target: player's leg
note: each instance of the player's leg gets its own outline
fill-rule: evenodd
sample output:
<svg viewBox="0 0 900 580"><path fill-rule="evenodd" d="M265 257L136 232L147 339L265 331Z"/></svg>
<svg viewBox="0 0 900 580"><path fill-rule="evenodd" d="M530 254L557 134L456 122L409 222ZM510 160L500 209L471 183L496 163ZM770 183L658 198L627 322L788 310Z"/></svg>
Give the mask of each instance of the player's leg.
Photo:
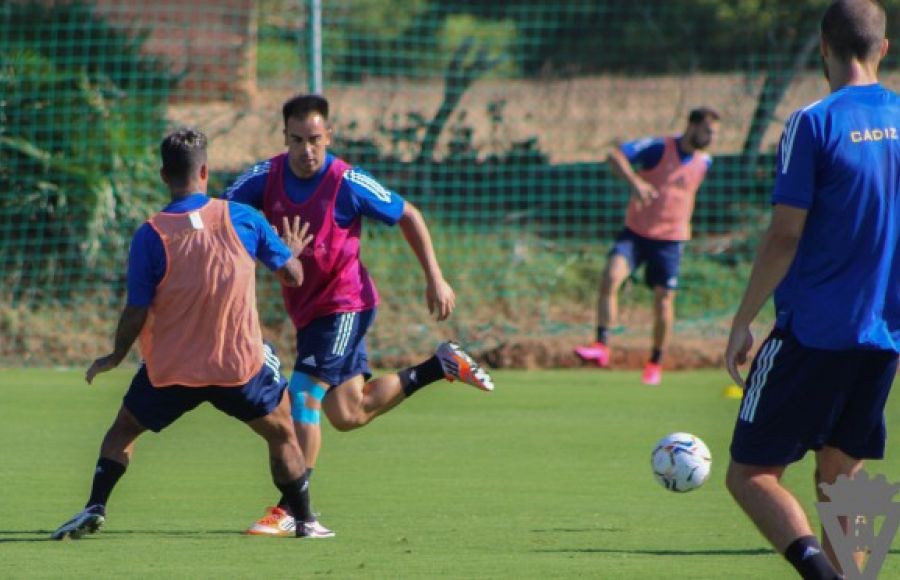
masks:
<svg viewBox="0 0 900 580"><path fill-rule="evenodd" d="M316 464L322 441L320 420L322 401L329 388L327 383L301 371L294 371L288 388L290 393L291 411L296 433L305 458L309 476Z"/></svg>
<svg viewBox="0 0 900 580"><path fill-rule="evenodd" d="M830 413L836 420L829 430L825 445L816 455L816 490L819 500L825 502L830 501L819 484L833 484L841 474L852 477L862 468L864 459L880 459L884 457L886 434L884 415L885 405L896 375L898 359L896 353L881 351L855 351L849 355L854 358L847 366L856 370L852 380L842 381L843 394L839 410ZM871 538L873 522L862 520L845 521L845 518L838 518L838 523L845 534L851 525L856 526L853 535L859 538ZM839 569L844 567L837 556L823 525L823 546L833 564ZM857 551L852 555L853 563L846 562L847 566L856 564L858 570L866 557L865 551Z"/></svg>
<svg viewBox="0 0 900 580"><path fill-rule="evenodd" d="M288 388L290 395L290 406L295 432L306 461L306 478L311 479L322 444L321 421L322 400L332 384L338 384L361 372L369 373L368 366L360 370L348 369L354 359L354 348L364 334L374 317L374 310L358 313L338 313L317 318L297 331L295 364ZM286 497L282 495L274 506L267 508L266 513L248 529L247 533L257 535L282 535L294 526L294 518Z"/></svg>
<svg viewBox="0 0 900 580"><path fill-rule="evenodd" d="M642 376L642 382L649 385L659 385L662 377L662 358L670 340L675 318L675 298L683 246L683 242L643 240L643 253L647 258L646 283L653 289L654 297L653 310L654 318L651 354L645 366Z"/></svg>
<svg viewBox="0 0 900 580"><path fill-rule="evenodd" d="M773 547L787 559L804 578L827 580L838 580L842 578L826 557L799 502L780 482L785 466L766 466L742 464L731 460L726 476L726 484L734 499Z"/></svg>
<svg viewBox="0 0 900 580"><path fill-rule="evenodd" d="M464 349L451 341L440 344L432 356L418 364L367 382L362 374L353 376L330 390L324 400L323 408L333 426L338 430L347 431L361 427L393 408L422 388L441 380L459 381L485 391L493 391L493 380ZM360 343L357 351L360 357L365 358L365 345ZM354 368L368 368L367 363Z"/></svg>
<svg viewBox="0 0 900 580"><path fill-rule="evenodd" d="M309 486L304 458L294 430L291 414L291 402L286 389L288 385L280 373L280 362L271 346L266 343L264 363L259 372L242 387L209 387L207 398L218 409L244 422L267 442L271 475L275 485L282 493L296 518L295 530L286 529L275 535L287 535L292 531L303 537L329 537L335 535L317 522L310 507Z"/></svg>
<svg viewBox="0 0 900 580"><path fill-rule="evenodd" d="M831 499L826 495L821 487L822 484L834 484L840 474L852 478L863 466L863 461L850 456L835 447L826 446L816 453L816 468L814 478L818 502L827 502ZM822 545L826 555L837 570L842 571L842 566L835 552L831 541L823 525L822 532ZM866 553L862 551L854 551L853 560L859 570L863 569ZM846 516L840 516L838 521L843 533L847 534L851 523Z"/></svg>
<svg viewBox="0 0 900 580"><path fill-rule="evenodd" d="M339 314L325 331L319 330L319 351L315 358L317 368L306 367L302 358L298 363L297 370L307 370L322 382L334 385L321 400L322 406L332 425L338 430L347 431L366 425L376 417L388 411L418 390L441 379L457 380L484 390L492 390L493 384L488 374L460 347L453 343L442 343L432 356L417 365L371 380L365 337L374 320L376 313L374 309L357 313ZM312 334L303 329L303 340L307 341Z"/></svg>
<svg viewBox="0 0 900 580"><path fill-rule="evenodd" d="M147 429L158 432L174 421L182 414L200 402L192 400L189 392L186 399L178 389L156 389L151 385L146 369L142 366L134 377L115 420L103 439L98 460L94 472L90 495L84 509L62 525L51 535L52 539L77 539L87 534L97 532L105 521L108 500L114 488L126 470L133 452L136 439Z"/></svg>
<svg viewBox="0 0 900 580"><path fill-rule="evenodd" d="M840 352L813 349L803 346L788 331L775 329L762 344L751 366L731 445L731 462L726 478L727 487L736 501L771 544L806 578L840 578L829 561L802 508L790 491L781 484L781 476L786 466L801 459L815 441L826 441L836 416L839 389L851 382L856 365Z"/></svg>
<svg viewBox="0 0 900 580"><path fill-rule="evenodd" d="M320 524L312 512L310 498L309 485L304 458L294 430L290 409L290 399L285 391L279 405L267 415L247 422L248 426L265 439L268 445L271 475L274 483L281 492L293 515L295 536L318 538L331 537L335 534Z"/></svg>
<svg viewBox="0 0 900 580"><path fill-rule="evenodd" d="M629 257L620 253L613 253L609 258L601 279L598 306L598 316L597 321L598 329L607 329L614 325L618 322L618 292L624 282L628 277L632 269ZM602 337L598 336L598 341Z"/></svg>
<svg viewBox="0 0 900 580"><path fill-rule="evenodd" d="M674 313L675 291L661 286L655 286L653 290L654 294L653 311L654 316L651 353L642 373L642 383L649 385L657 385L661 383L662 375L662 357L669 343L674 323Z"/></svg>
<svg viewBox="0 0 900 580"><path fill-rule="evenodd" d="M610 357L608 345L608 330L618 322L618 291L631 272L637 266L639 258L636 254L635 237L630 231L624 230L617 238L608 256L607 262L600 278L597 309L597 323L595 339L593 343L575 348L575 354L583 360L593 362L601 367L608 366Z"/></svg>

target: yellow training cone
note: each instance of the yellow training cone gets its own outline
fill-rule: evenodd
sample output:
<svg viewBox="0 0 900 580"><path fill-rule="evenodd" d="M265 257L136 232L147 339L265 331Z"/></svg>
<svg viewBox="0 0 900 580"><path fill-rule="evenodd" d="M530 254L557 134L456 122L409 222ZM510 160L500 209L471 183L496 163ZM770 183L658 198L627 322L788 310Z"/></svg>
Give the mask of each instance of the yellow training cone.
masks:
<svg viewBox="0 0 900 580"><path fill-rule="evenodd" d="M724 398L735 399L741 399L743 395L743 389L736 385L730 385L723 390L722 395Z"/></svg>

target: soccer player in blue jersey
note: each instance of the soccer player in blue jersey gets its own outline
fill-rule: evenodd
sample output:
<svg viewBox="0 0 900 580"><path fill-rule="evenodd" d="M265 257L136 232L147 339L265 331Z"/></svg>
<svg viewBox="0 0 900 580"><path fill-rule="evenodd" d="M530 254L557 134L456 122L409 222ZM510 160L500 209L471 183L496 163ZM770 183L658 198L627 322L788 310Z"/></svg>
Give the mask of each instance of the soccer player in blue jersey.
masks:
<svg viewBox="0 0 900 580"><path fill-rule="evenodd" d="M284 305L297 331L297 354L289 387L296 429L311 475L321 446L320 414L322 409L334 427L343 431L359 428L386 412L423 387L441 379L457 380L486 391L494 389L490 377L455 343L445 342L423 363L371 380L364 337L374 319L379 299L375 285L359 258L363 216L392 226L396 224L419 261L426 279L426 304L439 321L448 318L455 306L455 293L442 274L425 221L416 207L379 183L366 172L329 153L332 131L328 122L329 102L320 95L299 95L287 100L282 109L286 151L253 167L228 188L223 197L262 209L270 223L279 226L284 218L302 217L314 239L300 258L304 268L304 285L298 288L283 288ZM259 535L291 535L294 522L284 498L247 531Z"/></svg>
<svg viewBox="0 0 900 580"><path fill-rule="evenodd" d="M309 488L302 454L290 417L290 403L276 354L263 340L256 309L255 268L257 259L273 270L284 285L297 286L303 282L302 264L296 257L310 240L298 220L284 227L283 243L260 214L242 205L208 198L207 139L199 130L183 129L166 136L161 145L162 177L170 189L171 202L139 228L131 244L128 268L128 300L119 320L113 352L94 361L85 374L89 384L97 374L116 368L139 336L144 361L132 381L113 424L103 439L88 501L84 509L62 525L51 535L52 539L76 539L99 530L105 521L107 500L129 464L137 440L147 429L158 433L204 401L242 421L268 442L272 478L294 509L303 514L296 536L322 538L334 535L315 520L309 504Z"/></svg>
<svg viewBox="0 0 900 580"><path fill-rule="evenodd" d="M828 7L821 22L821 54L831 94L789 116L778 151L771 223L761 242L745 293L733 321L725 354L728 372L745 390L733 436L727 488L762 533L804 578L838 578L842 567L826 535L820 545L799 502L780 481L786 468L811 450L815 452L817 493L825 501L818 484L832 484L841 475L851 476L860 470L865 458L883 458L885 443L884 406L895 376L900 348L900 97L877 83L878 66L887 51L885 10L874 0L837 0ZM773 291L776 313L774 329L758 350L745 384L738 370L754 344L749 326Z"/></svg>

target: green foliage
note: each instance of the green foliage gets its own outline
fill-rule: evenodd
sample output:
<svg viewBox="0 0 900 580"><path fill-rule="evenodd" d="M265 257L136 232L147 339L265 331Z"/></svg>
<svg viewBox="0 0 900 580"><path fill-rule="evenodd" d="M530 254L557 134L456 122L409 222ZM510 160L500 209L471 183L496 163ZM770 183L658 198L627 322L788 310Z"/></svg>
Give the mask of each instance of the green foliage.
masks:
<svg viewBox="0 0 900 580"><path fill-rule="evenodd" d="M492 77L513 76L519 73L518 68L510 58L517 34L516 23L510 19L491 21L482 20L470 14L460 14L458 15L448 15L439 34L439 49L444 58L441 68L446 68L450 61L454 52L468 39L477 39L478 48L483 51L485 58L500 61L499 66L492 67L487 76ZM469 56L468 61L461 64L468 65L475 56Z"/></svg>
<svg viewBox="0 0 900 580"><path fill-rule="evenodd" d="M0 190L12 193L0 198L0 228L15 235L0 237L0 251L10 267L3 267L3 282L30 294L12 298L62 298L78 291L81 282L98 277L118 279L130 236L136 226L160 200L155 155L149 139L161 134L165 125L165 90L175 79L157 69L158 63L140 54L140 40L109 26L82 3L54 5L14 4L0 14L16 25L0 43L0 157ZM67 42L77 43L86 54L73 55ZM36 42L43 35L49 35L60 42ZM107 45L82 42L87 37Z"/></svg>
<svg viewBox="0 0 900 580"><path fill-rule="evenodd" d="M265 35L260 29L256 51L256 64L257 80L262 83L293 78L301 68L300 59L301 55L298 40L289 38L285 39L281 34L271 35Z"/></svg>

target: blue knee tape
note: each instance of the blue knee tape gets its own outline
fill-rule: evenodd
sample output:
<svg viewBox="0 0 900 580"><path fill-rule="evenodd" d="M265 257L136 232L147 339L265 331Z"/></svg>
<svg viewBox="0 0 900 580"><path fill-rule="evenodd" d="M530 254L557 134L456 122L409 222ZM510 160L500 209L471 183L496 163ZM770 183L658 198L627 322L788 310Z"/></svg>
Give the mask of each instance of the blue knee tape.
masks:
<svg viewBox="0 0 900 580"><path fill-rule="evenodd" d="M306 406L307 397L313 398L320 403L324 397L327 391L324 387L317 383L314 378L304 373L294 371L289 384L289 390L291 394L291 411L293 419L299 423L318 425L320 422L320 408L311 409Z"/></svg>

